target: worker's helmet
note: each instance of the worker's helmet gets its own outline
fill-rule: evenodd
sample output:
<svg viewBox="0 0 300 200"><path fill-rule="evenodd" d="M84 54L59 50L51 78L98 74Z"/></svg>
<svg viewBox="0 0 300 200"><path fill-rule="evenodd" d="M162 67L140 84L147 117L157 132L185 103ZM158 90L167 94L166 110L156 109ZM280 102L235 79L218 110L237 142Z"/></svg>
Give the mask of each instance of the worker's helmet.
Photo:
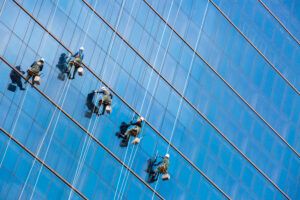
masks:
<svg viewBox="0 0 300 200"><path fill-rule="evenodd" d="M40 58L41 63L42 62L45 62L44 58Z"/></svg>
<svg viewBox="0 0 300 200"><path fill-rule="evenodd" d="M107 91L107 88L103 86L102 88L101 86L101 90L106 91Z"/></svg>
<svg viewBox="0 0 300 200"><path fill-rule="evenodd" d="M79 50L84 51L84 47L82 45Z"/></svg>
<svg viewBox="0 0 300 200"><path fill-rule="evenodd" d="M139 117L140 120L143 121L144 121L144 118L143 117Z"/></svg>
<svg viewBox="0 0 300 200"><path fill-rule="evenodd" d="M167 158L171 157L170 156L168 153L164 156Z"/></svg>

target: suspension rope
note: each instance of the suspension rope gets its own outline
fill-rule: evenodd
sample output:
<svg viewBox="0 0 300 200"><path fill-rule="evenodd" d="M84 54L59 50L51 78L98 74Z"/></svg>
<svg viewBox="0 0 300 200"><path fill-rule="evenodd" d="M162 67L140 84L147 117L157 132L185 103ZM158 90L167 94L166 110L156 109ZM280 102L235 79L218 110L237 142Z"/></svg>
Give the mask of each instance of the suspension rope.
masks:
<svg viewBox="0 0 300 200"><path fill-rule="evenodd" d="M54 128L51 134L49 142L44 156L43 160L45 160L47 156L49 148L51 144L54 133L55 130L61 113L58 109L56 107L51 117L50 121L48 125L45 133L41 141L40 141L36 155L39 156L42 147L50 129L52 122L57 111L59 112ZM64 102L67 95L67 91L66 93L65 90L68 91L70 86L70 82L68 79L65 84L63 86L61 90L61 94L58 100L58 104L60 103L62 98L63 98L62 103L62 107L64 104ZM21 193L18 199L21 199L31 174L36 161L36 159L34 159L29 172L26 178L25 184L23 185ZM49 28L51 28L53 23L53 20L57 10L58 5L60 0L58 0L55 4L54 12L53 13L49 19L50 19L49 23ZM40 168L31 194L30 199L32 199L37 184L43 167L41 166ZM47 34L45 36L45 40L41 42L41 44L40 49L43 50L48 38L49 38ZM47 87L48 83L47 81L46 85ZM62 95L65 94L64 96Z"/></svg>
<svg viewBox="0 0 300 200"><path fill-rule="evenodd" d="M0 10L0 18L1 16L3 11L7 0L4 0L4 1Z"/></svg>
<svg viewBox="0 0 300 200"><path fill-rule="evenodd" d="M27 94L28 93L27 86L25 86L25 91L22 98L21 103L18 110L16 119L14 121L12 127L11 133L11 137L9 139L7 144L3 155L0 164L0 168L1 168L7 153L7 151L11 142L11 140L14 134L15 129L21 113ZM23 60L25 56L26 49L28 48L28 42L25 46L25 49L21 60ZM21 47L18 52L18 55L16 61L13 63L16 64L18 57L20 53ZM29 26L26 28L25 35L28 31L30 26ZM1 9L3 10L5 2L4 1L3 7ZM35 3L34 8L35 8L37 3ZM2 13L0 11L0 17ZM31 31L32 34L33 30L33 28Z"/></svg>
<svg viewBox="0 0 300 200"><path fill-rule="evenodd" d="M72 181L72 185L76 185L83 167L92 139L89 135L86 135L84 138L84 142L81 150L80 151L80 156L76 168L74 177ZM94 9L90 17L87 30L86 30L84 38L82 42L84 45L86 37L90 27L92 19L94 15ZM91 135L94 136L93 131L95 127L98 122L99 117L97 115L96 118L92 127ZM93 118L91 116L91 118L88 125L87 130L89 132L92 121ZM71 199L73 194L73 190L70 190L70 192L68 198L69 199ZM98 102L99 98L97 97L99 96L98 93L96 93L95 98L95 102ZM95 106L92 111L92 116L95 111L96 107L96 106ZM96 0L94 7L96 7L98 3L98 0Z"/></svg>
<svg viewBox="0 0 300 200"><path fill-rule="evenodd" d="M169 153L170 147L170 145L172 141L175 130L177 124L180 111L182 107L182 104L184 96L187 86L189 78L191 72L194 59L196 52L195 54L195 49L193 52L192 60L191 60L188 72L187 77L185 81L184 87L182 95L179 106L177 112L174 124L172 130L167 149L167 152L165 153ZM202 20L199 32L197 37L196 46L195 48L196 50L199 44L199 41L201 37L201 34L203 26L207 13L209 2L209 0L208 0L206 6ZM155 191L159 183L159 181L158 179L155 185ZM152 199L153 200L154 198L154 194L153 192Z"/></svg>
<svg viewBox="0 0 300 200"><path fill-rule="evenodd" d="M76 184L83 167L92 139L92 138L87 135L85 138L84 144L82 150L81 148L80 158L77 166L76 169L75 175L73 180L72 183L74 185ZM105 75L106 70L105 65L106 64L108 60L108 56L110 56L111 52L115 39L116 33L115 33L110 43L109 50L108 48L107 56L103 65L103 67L101 70L100 75ZM124 5L124 0L120 9L119 15L117 20L116 29L119 25L120 21ZM94 135L93 133L95 130L98 123L99 117L97 117L94 122L91 133L92 137ZM93 7L92 6L93 14L95 13L95 10L98 0ZM69 195L68 199L71 199L72 194L72 190ZM89 131L90 125L91 125L90 122L87 130ZM96 96L96 103L97 101L98 93Z"/></svg>
<svg viewBox="0 0 300 200"><path fill-rule="evenodd" d="M194 63L195 54L195 50L194 50L191 62L190 63L190 64L186 80L185 82L183 91L179 106L177 112L175 120L171 134L169 141L168 147L167 149L167 153L169 153L170 145L173 138L173 136L178 120L179 115L182 105L182 104L186 90L189 78L192 69L193 61ZM201 37L201 33L203 28L204 23L207 13L209 2L209 0L207 0L207 2L204 14L202 20L200 28L197 39L195 49L197 49L199 44L199 41Z"/></svg>
<svg viewBox="0 0 300 200"><path fill-rule="evenodd" d="M187 77L185 81L184 87L181 100L180 101L176 115L175 121L173 126L167 149L167 153L169 153L170 147L170 145L172 141L176 126L177 126L178 119L180 111L182 107L182 104L184 96L187 86L193 63L195 55L195 50L193 53L192 60L191 60L188 72ZM209 3L209 0L208 0L206 6L204 14L202 20L199 32L197 38L196 45L195 49L197 49L199 43L200 37L201 39L201 34L203 26L206 16ZM155 185L155 191L159 183L159 179L158 179ZM154 198L154 194L153 192L152 199L153 200Z"/></svg>
<svg viewBox="0 0 300 200"><path fill-rule="evenodd" d="M54 134L55 131L61 114L62 113L57 107L58 114L52 131L50 137L46 150L45 154L44 155L42 160L45 161L47 157L49 149L51 145ZM67 85L66 90L65 92L63 89L62 96L64 96L62 102L61 107L63 107L68 91L71 84L71 80L67 80L65 85ZM43 168L42 165L39 169L38 175L35 182L32 193L31 192L30 200L31 200L35 191L35 189L39 180L40 175ZM38 150L37 155L38 156L41 150L47 135L49 130L52 123L53 122L49 123L49 128L47 132L45 134L41 142ZM33 169L34 164L33 162L32 167ZM54 117L53 116L52 120L54 119ZM35 158L34 163L36 160ZM53 115L54 116L55 112ZM19 199L21 199L20 197Z"/></svg>
<svg viewBox="0 0 300 200"><path fill-rule="evenodd" d="M161 44L162 44L165 33L167 26L165 23L162 36L160 40L159 47L156 53L154 61L154 65L156 65L159 52L160 52ZM144 105L147 93L147 92L149 89L149 88L154 71L155 70L151 70L150 78L149 79L147 85L145 96L144 96L140 110L140 112L142 112ZM140 145L141 144L137 144L137 147L136 147L132 158L132 153L130 156L129 163L129 167L131 168L133 164L136 154ZM125 173L123 191L121 194L120 199L122 199L122 197L124 194L127 183L127 181L129 177L129 173L127 173L126 175ZM150 109L151 104L154 97L152 96L150 99L150 101L147 108L145 117L147 117L149 115ZM173 7L174 0L172 0L171 5L169 9L167 17L167 21L168 21L170 17L171 11ZM158 85L159 77L158 77L154 86L153 91L154 93L156 90ZM175 20L173 21L176 21L178 16L179 10L181 6L182 0L181 1L179 7L176 13ZM173 32L171 32L170 36L168 39L167 47L169 46L172 36ZM163 61L162 59L161 65L163 65L163 63L167 53L167 48L163 56ZM161 72L163 67L161 66L160 68L159 75ZM142 131L141 134L143 133Z"/></svg>
<svg viewBox="0 0 300 200"><path fill-rule="evenodd" d="M52 136L56 128L58 121L58 120L60 116L61 112L60 112L57 120L53 129L53 131ZM69 83L67 91L65 95L66 98L66 95L68 92L70 84ZM47 153L50 146L51 142L51 141L50 139L50 144L48 146L47 151ZM86 34L85 32L84 40L85 40L87 32ZM90 26L90 23L89 21L88 30ZM74 191L71 189L70 193L71 193ZM82 6L80 12L80 14L82 10ZM91 15L90 21L91 21L92 17ZM39 173L40 176L41 169ZM64 105L64 100L63 103ZM39 178L39 177L38 175L38 179ZM36 183L35 186L37 183L36 181ZM38 180L37 178L37 182ZM84 41L83 42L84 44ZM69 81L70 83L70 80Z"/></svg>
<svg viewBox="0 0 300 200"><path fill-rule="evenodd" d="M114 196L114 200L116 199L119 188L119 186L121 179L124 168L124 166L122 163L121 169L118 180L117 185ZM126 149L125 154L123 158L123 163L126 163L126 160L128 152L129 147L127 145ZM135 4L136 4L136 0L134 0L132 4L132 8L131 8L128 16L130 17L132 14ZM129 17L128 20L127 20L124 32L128 31L127 30L130 19ZM117 61L120 53L120 49L122 48L119 48L117 56L117 60L116 58ZM133 119L135 114L133 111L131 118L132 119ZM127 171L124 171L124 175L126 172ZM136 101L137 103L137 98L135 99ZM126 3L126 0L125 1ZM121 47L121 44L120 45ZM129 170L128 171L129 173Z"/></svg>

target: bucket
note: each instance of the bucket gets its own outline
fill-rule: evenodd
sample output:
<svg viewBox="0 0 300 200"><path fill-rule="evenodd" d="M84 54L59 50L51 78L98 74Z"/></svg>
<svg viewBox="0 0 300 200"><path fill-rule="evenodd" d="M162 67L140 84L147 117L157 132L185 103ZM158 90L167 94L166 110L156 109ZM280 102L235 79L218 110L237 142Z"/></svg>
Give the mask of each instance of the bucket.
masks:
<svg viewBox="0 0 300 200"><path fill-rule="evenodd" d="M78 70L78 74L79 76L83 76L84 72L83 67L79 67Z"/></svg>
<svg viewBox="0 0 300 200"><path fill-rule="evenodd" d="M40 85L41 80L40 76L35 76L34 79L34 83L38 85Z"/></svg>

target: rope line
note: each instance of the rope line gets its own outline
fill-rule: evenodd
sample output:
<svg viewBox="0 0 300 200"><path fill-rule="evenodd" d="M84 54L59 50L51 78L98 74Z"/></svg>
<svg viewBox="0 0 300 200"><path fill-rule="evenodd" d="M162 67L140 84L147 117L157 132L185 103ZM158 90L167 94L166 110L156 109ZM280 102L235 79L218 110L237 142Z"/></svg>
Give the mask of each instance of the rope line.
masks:
<svg viewBox="0 0 300 200"><path fill-rule="evenodd" d="M36 155L39 156L41 149L47 136L51 126L53 120L56 113L58 109L56 108L53 113L51 117L50 121L47 127L45 134L39 144L38 149ZM70 83L71 82L67 80L65 84L63 85L61 94L58 100L58 104L59 103L61 102L61 98L63 97L63 100L62 105L64 105L64 103L67 93L65 90L67 86L67 91L69 90ZM31 173L36 162L36 159L34 159L29 172L26 178L25 184L23 185L21 193L18 199L21 199L25 189L30 177ZM49 143L48 144L43 160L45 160L48 153L49 148L51 144L53 136L55 130L61 113L59 111L58 117L53 130L51 134ZM52 15L50 16L49 21L49 28L51 28L53 23L54 17L56 13L58 6L60 0L57 0L57 2L55 4L54 10ZM41 166L39 170L38 175L36 180L31 194L30 199L32 199L37 184L43 167ZM42 41L39 49L42 50L43 50L48 38L49 38L47 34L45 34L45 39ZM48 81L46 84L47 87L48 83ZM65 94L64 98L63 95L65 92Z"/></svg>
<svg viewBox="0 0 300 200"><path fill-rule="evenodd" d="M182 105L183 100L183 96L182 96L177 112L174 124L172 130L167 150L167 153L169 153L170 145L173 138L174 132L177 125L179 115ZM206 6L204 14L202 20L199 32L197 38L196 45L196 49L198 48L200 37L201 39L201 34L203 26L207 13L209 2L209 0L208 0ZM194 50L191 62L189 68L186 80L184 85L183 94L184 96L187 86L188 82L192 67L192 65L194 61L195 56L195 52L196 51Z"/></svg>
<svg viewBox="0 0 300 200"><path fill-rule="evenodd" d="M63 112L59 111L58 111L58 115L56 119L56 121L51 134L50 137L45 154L43 158L43 161L45 161L47 157L50 146L51 145L54 134L55 131L61 114ZM39 170L38 175L35 182L32 193L31 192L30 200L31 200L35 191L37 184L39 180L40 175L43 168L42 165ZM66 93L65 91L62 92L65 92L64 98L63 98L61 107L63 107L68 91L71 84L71 81L69 80L67 80L65 85L67 85ZM46 133L41 144L38 152L37 155L39 155L41 148L42 147L44 142L47 135L47 133ZM49 126L50 128L50 124L49 122ZM36 161L36 160L37 159L33 160ZM59 109L55 109L57 110Z"/></svg>
<svg viewBox="0 0 300 200"><path fill-rule="evenodd" d="M119 190L119 186L121 179L124 168L124 164L123 166L122 164L121 169L118 180L117 185L114 196L114 200L116 199L118 190ZM123 163L126 163L126 160L128 152L128 148L127 146L123 160ZM129 16L131 16L134 8L134 6L136 2L136 0L134 0L133 5L132 3L132 8L130 10ZM124 32L127 32L128 26L130 19L129 17L128 20L127 20ZM122 48L119 48L118 51L117 57L116 61L117 61L119 56L120 50ZM133 111L131 119L133 119L133 118L135 114ZM125 5L126 0L121 3L125 2L124 3ZM122 8L123 10L123 6L124 6L123 4ZM119 45L121 46L121 44ZM116 29L117 31L117 28ZM125 171L126 173L126 170Z"/></svg>
<svg viewBox="0 0 300 200"><path fill-rule="evenodd" d="M165 33L167 26L167 24L165 23L163 32L162 36L160 40L159 47L156 53L154 61L154 65L156 65L159 52L160 52L161 44L162 44ZM152 70L147 84L146 93L143 99L142 104L140 110L140 112L142 112L144 105L148 89L149 90L150 85L154 70ZM134 152L133 158L130 154L129 165L130 169L131 168L133 164L136 154L140 145L141 144L138 144ZM147 108L145 117L147 117L148 116L150 111L150 107L152 103L154 96L151 96L148 108ZM125 191L125 189L129 175L129 173L125 175L125 183L122 194L120 197L121 199ZM171 5L169 9L167 17L167 21L169 20L171 13L171 11L173 7L174 1L172 0ZM154 85L153 92L157 91L156 90L158 85L159 77L156 80L155 87ZM170 36L168 39L167 47L168 49L173 33L173 32L171 32ZM179 10L179 9L181 6L182 0L181 1L179 7L176 13L175 20L174 20L175 22L178 16ZM167 48L163 56L163 61L162 59L161 65L163 65L163 63L167 53ZM162 70L162 66L160 67L160 71L159 74ZM143 133L142 131L141 135ZM132 161L131 158L131 156L132 157Z"/></svg>
<svg viewBox="0 0 300 200"><path fill-rule="evenodd" d="M175 130L177 123L179 115L182 105L183 100L183 96L181 97L180 103L178 107L174 124L172 130L167 149L167 153L169 153L171 141L172 141ZM196 45L195 49L197 49L199 43L200 37L201 39L201 34L203 26L206 16L209 3L209 0L208 0L206 6L202 20L199 32L197 38ZM187 77L185 81L183 92L182 94L184 95L186 90L189 78L191 72L192 66L194 60L195 54L195 50L193 53L192 60L191 60L188 72ZM155 191L159 183L159 179L158 179L155 185ZM154 198L154 194L153 192L152 199L153 200Z"/></svg>
<svg viewBox="0 0 300 200"><path fill-rule="evenodd" d="M19 107L16 119L14 121L11 132L11 137L10 137L5 149L5 150L0 163L0 168L1 168L7 153L7 151L11 142L11 140L14 134L15 129L21 113L21 111L23 108L24 103L28 92L28 89L26 85L25 87L25 92L22 98L21 103ZM25 49L21 60L23 60L25 56L26 49L28 48L28 42L25 47ZM28 31L30 26L29 25L26 29L25 33L26 35ZM17 58L14 64L16 64L18 57L20 53L20 47ZM36 7L37 3L35 3L34 8ZM31 33L33 32L33 28L32 27ZM5 1L2 8L3 9L4 7ZM14 27L16 25L15 23ZM1 17L1 13L0 15Z"/></svg>
<svg viewBox="0 0 300 200"><path fill-rule="evenodd" d="M80 158L77 166L76 169L75 175L73 180L72 183L74 185L76 184L83 167L84 162L86 158L91 142L91 138L87 136L86 135L84 142L83 148L81 149ZM105 65L106 65L108 56L110 56L114 41L115 41L115 35L117 34L113 34L113 37L110 43L110 45L108 51L107 56L103 65L103 67L101 70L100 74L104 75L106 71ZM123 9L124 3L123 3L118 17L116 27L118 27L121 18L121 14ZM99 117L95 119L94 124L92 128L91 135L93 135L93 133L96 127L96 124L98 124ZM93 8L97 6L98 0L93 7L92 6L93 14L95 13L95 9ZM68 198L69 199L71 199L72 193L72 189L71 191ZM88 131L90 129L91 121L90 122L88 126ZM98 95L97 93L96 98L97 100ZM91 23L90 22L88 27L89 27ZM92 15L91 18L92 20ZM87 35L87 30L86 33Z"/></svg>
<svg viewBox="0 0 300 200"><path fill-rule="evenodd" d="M5 6L7 0L4 0L4 1L1 8L0 12L0 16L1 16Z"/></svg>

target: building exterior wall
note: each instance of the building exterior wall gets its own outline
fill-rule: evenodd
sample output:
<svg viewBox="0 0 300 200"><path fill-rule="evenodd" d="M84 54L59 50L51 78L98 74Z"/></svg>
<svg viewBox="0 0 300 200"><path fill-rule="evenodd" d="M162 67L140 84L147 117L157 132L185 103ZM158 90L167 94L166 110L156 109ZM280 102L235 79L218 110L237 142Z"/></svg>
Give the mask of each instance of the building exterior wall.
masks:
<svg viewBox="0 0 300 200"><path fill-rule="evenodd" d="M0 71L0 197L4 199L113 199L290 199L300 199L300 96L300 65L298 61L300 49L298 42L283 24L260 1L180 0L157 1L151 0L118 0L114 1L98 0L0 0ZM39 57L46 58L41 85L36 87L27 86L26 90L13 92L6 90L10 80L9 73L19 64L24 71ZM85 117L86 108L85 101L87 94L104 85L114 93L111 115ZM62 81L58 79L59 71L57 64L61 53L74 54L80 46L84 46L84 76ZM142 139L139 145L120 149L119 141L115 135L121 123L130 121L138 115L146 117L141 134ZM170 155L170 180L147 184L147 160L157 154L163 156L167 151Z"/></svg>

